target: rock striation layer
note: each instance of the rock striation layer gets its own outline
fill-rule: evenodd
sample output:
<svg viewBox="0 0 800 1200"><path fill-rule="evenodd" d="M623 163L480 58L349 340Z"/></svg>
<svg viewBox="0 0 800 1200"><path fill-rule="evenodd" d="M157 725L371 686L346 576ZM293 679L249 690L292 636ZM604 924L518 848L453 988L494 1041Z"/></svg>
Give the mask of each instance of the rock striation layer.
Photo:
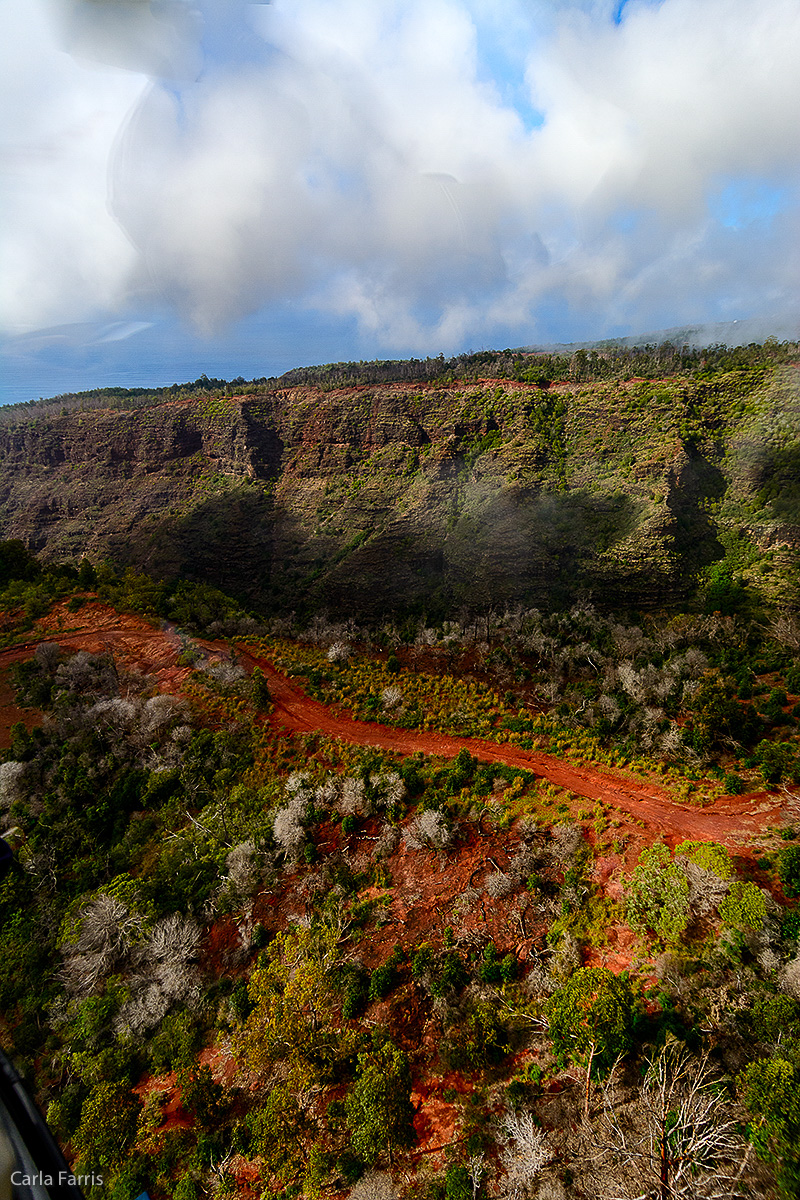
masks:
<svg viewBox="0 0 800 1200"><path fill-rule="evenodd" d="M133 410L98 408L62 413L41 405L0 426L0 518L3 538L19 538L46 560L110 557L157 575L210 582L254 604L285 610L324 605L333 613L365 616L423 606L434 612L512 604L559 605L583 594L603 605L659 606L684 601L704 567L722 559L747 572L750 559L769 548L782 573L775 587L788 600L800 536L800 425L797 368L788 366L754 388L727 377L712 389L678 380L539 386L492 380L442 386L407 383L330 390L300 387L248 395L170 400Z"/></svg>

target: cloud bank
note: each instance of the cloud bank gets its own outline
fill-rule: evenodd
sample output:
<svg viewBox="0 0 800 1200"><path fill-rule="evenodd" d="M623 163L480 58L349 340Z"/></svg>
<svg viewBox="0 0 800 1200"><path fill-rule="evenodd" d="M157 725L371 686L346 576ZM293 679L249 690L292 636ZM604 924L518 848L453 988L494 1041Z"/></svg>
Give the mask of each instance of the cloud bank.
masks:
<svg viewBox="0 0 800 1200"><path fill-rule="evenodd" d="M380 345L448 349L512 331L530 343L569 312L601 334L697 320L800 311L800 8L795 0L629 0L628 4L494 0L279 0L267 6L231 0L34 0L4 9L3 109L9 114L0 317L7 330L19 331L69 321L142 319L166 303L209 336L251 312L288 299L325 314L351 318Z"/></svg>

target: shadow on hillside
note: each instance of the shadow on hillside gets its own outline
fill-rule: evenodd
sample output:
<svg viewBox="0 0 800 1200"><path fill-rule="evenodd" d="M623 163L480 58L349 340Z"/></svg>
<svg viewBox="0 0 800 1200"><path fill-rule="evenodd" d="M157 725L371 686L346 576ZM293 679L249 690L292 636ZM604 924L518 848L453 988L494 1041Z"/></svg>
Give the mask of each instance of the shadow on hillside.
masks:
<svg viewBox="0 0 800 1200"><path fill-rule="evenodd" d="M143 569L157 577L178 578L215 585L233 596L254 603L262 601L269 586L272 562L272 499L259 490L244 485L221 496L210 497L183 517L163 517L146 525L132 538L111 545L111 554L114 559Z"/></svg>

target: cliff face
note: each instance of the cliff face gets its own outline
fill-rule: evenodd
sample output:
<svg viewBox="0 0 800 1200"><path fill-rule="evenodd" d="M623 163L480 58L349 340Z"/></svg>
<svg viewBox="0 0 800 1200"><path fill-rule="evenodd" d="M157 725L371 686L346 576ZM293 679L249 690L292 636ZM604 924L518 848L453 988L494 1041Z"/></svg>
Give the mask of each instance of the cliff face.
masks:
<svg viewBox="0 0 800 1200"><path fill-rule="evenodd" d="M251 601L289 609L312 603L364 615L416 604L452 608L512 603L560 604L589 591L597 602L644 607L679 601L691 589L698 570L741 545L739 569L747 569L747 549L772 546L785 566L794 563L800 523L798 372L789 366L758 392L735 387L705 396L681 381L550 387L505 383L442 388L403 384L323 392L305 387L242 398L174 401L135 411L93 410L60 416L45 408L0 430L0 518L3 538L19 538L46 559L113 558L151 571L212 582Z"/></svg>

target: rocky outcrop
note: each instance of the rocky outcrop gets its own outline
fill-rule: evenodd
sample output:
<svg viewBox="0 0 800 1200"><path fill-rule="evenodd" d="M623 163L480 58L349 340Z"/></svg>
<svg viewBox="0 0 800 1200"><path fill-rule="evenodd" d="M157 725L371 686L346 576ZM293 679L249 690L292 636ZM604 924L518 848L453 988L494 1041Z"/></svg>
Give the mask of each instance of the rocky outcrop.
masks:
<svg viewBox="0 0 800 1200"><path fill-rule="evenodd" d="M422 605L434 610L516 603L559 604L590 592L598 604L663 605L686 598L700 569L724 554L719 535L729 501L763 483L763 475L738 469L734 450L742 422L721 422L718 402L706 435L699 421L686 436L682 387L665 383L649 403L637 381L604 387L557 386L549 389L494 380L468 386L388 385L325 392L305 387L248 396L175 400L132 411L97 409L61 415L43 406L0 429L0 518L3 538L19 538L46 559L113 558L154 572L212 582L258 605L294 609L321 603L338 612L367 614ZM796 539L774 535L786 554L794 553Z"/></svg>

